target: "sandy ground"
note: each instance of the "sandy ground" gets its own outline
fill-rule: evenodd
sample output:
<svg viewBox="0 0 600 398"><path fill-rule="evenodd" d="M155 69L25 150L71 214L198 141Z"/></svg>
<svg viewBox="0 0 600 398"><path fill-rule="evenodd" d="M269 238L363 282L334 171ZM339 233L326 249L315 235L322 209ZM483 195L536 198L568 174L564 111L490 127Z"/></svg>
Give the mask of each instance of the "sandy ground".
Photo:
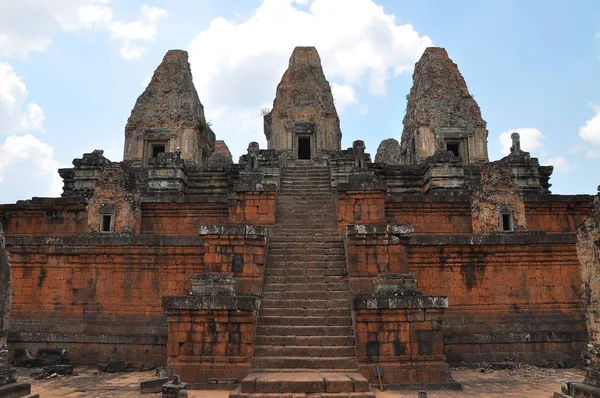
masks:
<svg viewBox="0 0 600 398"><path fill-rule="evenodd" d="M463 391L428 391L428 398L496 397L525 398L551 398L554 391L560 391L560 381L582 381L584 372L574 369L563 370L555 369L543 369L526 366L513 370L503 370L489 371L485 373L472 369L457 369L453 371L454 379L462 383ZM26 381L32 383L32 393L39 393L41 398L52 397L160 397L161 393L140 395L139 390L139 382L155 377L153 372L140 372L117 374L98 374L94 368L76 367L77 376L67 376L51 379L35 380L27 376L36 369L19 369L19 381ZM418 391L380 391L374 388L377 398L414 398L418 397ZM230 391L189 391L189 397L204 398L227 398Z"/></svg>

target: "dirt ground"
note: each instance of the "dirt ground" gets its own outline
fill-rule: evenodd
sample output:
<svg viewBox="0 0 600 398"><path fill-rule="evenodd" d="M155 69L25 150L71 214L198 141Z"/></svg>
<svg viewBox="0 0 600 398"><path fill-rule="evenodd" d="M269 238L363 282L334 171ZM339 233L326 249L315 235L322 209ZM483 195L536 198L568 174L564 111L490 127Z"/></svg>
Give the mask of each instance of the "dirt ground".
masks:
<svg viewBox="0 0 600 398"><path fill-rule="evenodd" d="M496 370L483 373L475 369L457 369L453 371L454 379L463 384L463 391L428 391L428 398L503 397L518 398L551 398L554 391L560 391L560 381L582 381L584 372L574 369L543 369L526 365L514 370ZM68 376L39 380L35 380L28 376L36 369L19 369L19 381L26 381L32 384L32 393L39 393L41 398L54 397L155 397L160 397L161 393L140 395L138 382L156 377L153 372L139 372L116 374L97 373L96 369L83 367L76 367L77 376ZM414 398L418 397L418 391L380 391L375 389L377 398ZM189 391L189 397L216 398L227 398L230 391Z"/></svg>

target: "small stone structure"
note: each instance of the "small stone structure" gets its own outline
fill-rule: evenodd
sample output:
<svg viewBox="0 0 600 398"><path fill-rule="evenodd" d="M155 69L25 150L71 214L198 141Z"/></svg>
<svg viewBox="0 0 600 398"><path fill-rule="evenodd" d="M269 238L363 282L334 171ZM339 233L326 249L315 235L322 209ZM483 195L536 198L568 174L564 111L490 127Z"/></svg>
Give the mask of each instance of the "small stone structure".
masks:
<svg viewBox="0 0 600 398"><path fill-rule="evenodd" d="M396 139L390 138L382 141L377 149L377 152L375 158L375 163L383 163L387 164L396 165L400 164L401 160L401 148L399 143Z"/></svg>

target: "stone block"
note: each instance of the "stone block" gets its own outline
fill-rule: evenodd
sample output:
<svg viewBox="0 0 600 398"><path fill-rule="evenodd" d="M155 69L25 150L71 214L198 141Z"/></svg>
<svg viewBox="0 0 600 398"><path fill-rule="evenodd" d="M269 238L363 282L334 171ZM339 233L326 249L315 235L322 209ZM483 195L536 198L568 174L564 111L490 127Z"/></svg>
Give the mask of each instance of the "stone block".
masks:
<svg viewBox="0 0 600 398"><path fill-rule="evenodd" d="M165 377L163 378L157 378L150 380L140 382L140 393L142 394L155 393L162 392L162 386L169 382L169 378Z"/></svg>

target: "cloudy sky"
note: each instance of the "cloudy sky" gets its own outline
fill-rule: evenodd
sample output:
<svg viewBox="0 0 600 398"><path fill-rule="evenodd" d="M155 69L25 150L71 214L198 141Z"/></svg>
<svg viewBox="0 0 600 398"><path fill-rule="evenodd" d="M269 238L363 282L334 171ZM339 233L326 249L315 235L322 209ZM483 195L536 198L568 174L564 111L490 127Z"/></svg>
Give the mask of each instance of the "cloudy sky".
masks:
<svg viewBox="0 0 600 398"><path fill-rule="evenodd" d="M463 0L459 1L349 0L0 0L0 204L37 196L59 196L62 182L55 170L70 166L72 159L95 149L105 149L105 156L114 161L121 161L125 123L136 100L168 48L188 49L196 86L217 137L226 141L236 159L253 140L265 147L260 109L272 106L275 89L295 45L313 45L319 50L327 77L332 84L343 131L342 147L349 147L354 139L363 139L373 157L382 138L399 138L414 65L427 45L444 46L463 74L488 123L490 159L495 161L509 152L511 131L521 131L522 147L545 164L554 164L553 193L595 193L600 180L600 5L597 0L560 1L548 0Z"/></svg>

